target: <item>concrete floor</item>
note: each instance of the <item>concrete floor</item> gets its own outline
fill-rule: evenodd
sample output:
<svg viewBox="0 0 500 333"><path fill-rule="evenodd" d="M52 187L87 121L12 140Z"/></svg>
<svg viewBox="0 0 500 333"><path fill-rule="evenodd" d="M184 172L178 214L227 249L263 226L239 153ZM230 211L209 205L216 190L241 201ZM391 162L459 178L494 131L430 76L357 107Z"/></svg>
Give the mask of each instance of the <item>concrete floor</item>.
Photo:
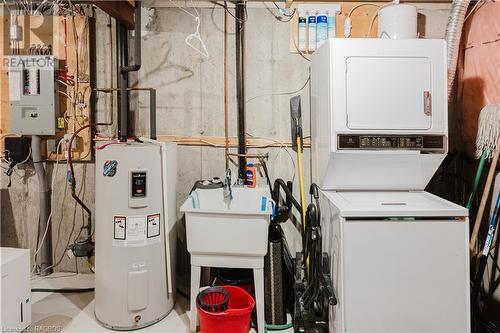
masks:
<svg viewBox="0 0 500 333"><path fill-rule="evenodd" d="M117 332L101 327L94 317L94 292L61 294L45 292L33 292L32 297L32 324L25 332L42 332L46 333L63 332L87 333L94 332ZM175 307L165 319L154 325L133 332L154 332L177 333L189 332L189 300L182 296L178 295ZM54 273L47 278L32 278L32 288L45 288L49 289L64 288L94 288L94 274ZM292 332L292 330L273 332ZM252 328L251 332L256 332Z"/></svg>
<svg viewBox="0 0 500 333"><path fill-rule="evenodd" d="M95 318L94 311L94 292L82 293L60 294L55 293L37 292L32 294L32 326L26 331L47 332L116 332L111 330L106 329L99 325ZM160 322L149 327L135 331L133 332L159 332L178 333L189 332L189 321L188 317L189 301L182 296L178 296L175 308L171 312L167 317ZM32 288L92 288L94 284L93 274L56 273L46 278L36 278L32 280Z"/></svg>

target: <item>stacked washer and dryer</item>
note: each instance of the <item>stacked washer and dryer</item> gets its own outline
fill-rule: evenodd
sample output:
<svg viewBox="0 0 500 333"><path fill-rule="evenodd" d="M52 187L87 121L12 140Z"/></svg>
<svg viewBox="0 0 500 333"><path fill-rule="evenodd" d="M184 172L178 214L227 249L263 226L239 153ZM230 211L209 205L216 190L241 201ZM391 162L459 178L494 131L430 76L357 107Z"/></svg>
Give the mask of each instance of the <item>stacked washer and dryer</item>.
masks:
<svg viewBox="0 0 500 333"><path fill-rule="evenodd" d="M320 185L324 251L329 253L334 287L339 301L330 311L330 332L398 332L470 332L468 235L469 231L468 211L462 207L426 192L425 188L448 152L448 124L446 46L444 40L409 39L331 39L313 55L311 72L312 162L313 181Z"/></svg>

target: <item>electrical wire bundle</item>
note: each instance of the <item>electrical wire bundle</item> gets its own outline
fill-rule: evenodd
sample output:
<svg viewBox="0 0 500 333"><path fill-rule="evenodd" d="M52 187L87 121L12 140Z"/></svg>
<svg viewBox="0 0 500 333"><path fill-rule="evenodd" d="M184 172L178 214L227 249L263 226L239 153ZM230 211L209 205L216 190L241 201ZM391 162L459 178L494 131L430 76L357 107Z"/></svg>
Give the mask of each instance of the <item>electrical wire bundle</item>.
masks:
<svg viewBox="0 0 500 333"><path fill-rule="evenodd" d="M5 174L9 180L7 187L11 187L11 177L14 172L15 174L15 166L22 165L28 162L31 156L31 147L28 142L24 139L20 138L10 139L20 141L20 148L16 149L11 152L9 146L11 145L6 142L5 152L4 150L1 154L0 157L1 162L7 163L7 167L1 166L5 170Z"/></svg>
<svg viewBox="0 0 500 333"><path fill-rule="evenodd" d="M15 11L17 15L31 15L29 16L46 15L50 16L55 15L67 16L65 15L84 15L83 7L78 4L73 4L72 1L58 0L10 0L3 0L3 2L11 13ZM11 8L12 5L15 8Z"/></svg>

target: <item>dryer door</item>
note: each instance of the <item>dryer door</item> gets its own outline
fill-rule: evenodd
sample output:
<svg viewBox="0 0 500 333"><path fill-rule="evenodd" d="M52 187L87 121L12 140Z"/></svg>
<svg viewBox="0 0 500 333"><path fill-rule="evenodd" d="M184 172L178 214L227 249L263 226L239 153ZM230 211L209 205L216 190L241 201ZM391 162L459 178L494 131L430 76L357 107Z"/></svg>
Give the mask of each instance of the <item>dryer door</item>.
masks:
<svg viewBox="0 0 500 333"><path fill-rule="evenodd" d="M347 127L356 130L426 130L431 128L432 122L432 90L431 73L432 67L431 60L426 57L414 57L354 56L346 58L346 99Z"/></svg>

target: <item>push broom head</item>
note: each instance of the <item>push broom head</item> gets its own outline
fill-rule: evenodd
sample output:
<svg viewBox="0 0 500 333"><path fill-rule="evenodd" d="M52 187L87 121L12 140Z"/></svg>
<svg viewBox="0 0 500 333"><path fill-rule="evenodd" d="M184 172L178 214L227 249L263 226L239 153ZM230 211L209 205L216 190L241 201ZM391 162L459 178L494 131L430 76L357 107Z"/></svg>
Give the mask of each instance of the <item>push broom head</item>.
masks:
<svg viewBox="0 0 500 333"><path fill-rule="evenodd" d="M500 133L500 104L493 104L484 107L480 112L479 121L479 125L478 132L476 140L476 149L477 147L476 155L478 159L483 153L485 150L487 154L487 158L491 158L494 151L495 150Z"/></svg>

